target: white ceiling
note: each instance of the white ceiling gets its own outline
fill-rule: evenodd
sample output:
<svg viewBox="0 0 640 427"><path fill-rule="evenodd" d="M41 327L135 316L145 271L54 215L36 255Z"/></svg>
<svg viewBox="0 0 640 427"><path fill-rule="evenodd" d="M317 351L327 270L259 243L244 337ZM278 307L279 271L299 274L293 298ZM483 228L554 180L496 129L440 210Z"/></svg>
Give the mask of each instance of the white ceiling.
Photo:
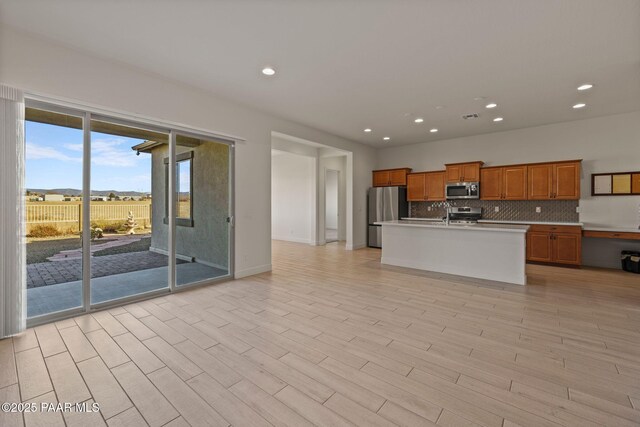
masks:
<svg viewBox="0 0 640 427"><path fill-rule="evenodd" d="M0 22L177 80L266 111L350 139L378 146L415 143L640 110L640 0L332 0L148 1L0 0ZM270 79L259 73L264 65L274 66L278 73ZM575 88L586 81L597 85L590 91L580 94ZM461 114L479 112L479 120L462 121ZM585 109L575 110L570 107L579 100L588 103ZM490 112L483 107L490 100L500 105ZM498 114L506 119L500 125L490 120ZM416 116L426 119L421 125L412 122ZM428 132L432 126L440 130L436 135ZM367 135L362 130L370 126L374 131ZM391 142L382 142L383 135L392 137Z"/></svg>

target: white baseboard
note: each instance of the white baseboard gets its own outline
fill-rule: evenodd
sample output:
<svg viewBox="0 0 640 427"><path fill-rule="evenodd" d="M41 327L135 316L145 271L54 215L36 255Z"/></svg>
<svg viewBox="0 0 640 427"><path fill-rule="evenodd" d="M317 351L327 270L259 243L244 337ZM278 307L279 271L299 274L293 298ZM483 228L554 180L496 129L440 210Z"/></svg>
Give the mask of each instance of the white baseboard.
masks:
<svg viewBox="0 0 640 427"><path fill-rule="evenodd" d="M272 240L286 241L291 242L298 243L302 243L311 245L315 245L317 244L314 240L291 237L272 236Z"/></svg>
<svg viewBox="0 0 640 427"><path fill-rule="evenodd" d="M346 250L355 250L363 248L367 247L366 246L366 244L362 243L358 244L347 245L345 246Z"/></svg>
<svg viewBox="0 0 640 427"><path fill-rule="evenodd" d="M202 260L202 259L187 256L179 254L176 254L176 258L184 261L191 262L195 262L215 268L223 270L227 270L229 267L218 264ZM150 247L149 251L157 253L168 256L170 254L166 250L153 247Z"/></svg>
<svg viewBox="0 0 640 427"><path fill-rule="evenodd" d="M166 250L153 247L150 247L149 251L152 252L158 253L167 256L169 256L169 252ZM191 257L179 254L176 254L176 258L185 261L190 262L194 262L195 257Z"/></svg>
<svg viewBox="0 0 640 427"><path fill-rule="evenodd" d="M233 278L237 279L254 275L262 273L271 271L272 270L272 266L271 264L267 264L265 265L259 266L246 269L242 270L236 271Z"/></svg>

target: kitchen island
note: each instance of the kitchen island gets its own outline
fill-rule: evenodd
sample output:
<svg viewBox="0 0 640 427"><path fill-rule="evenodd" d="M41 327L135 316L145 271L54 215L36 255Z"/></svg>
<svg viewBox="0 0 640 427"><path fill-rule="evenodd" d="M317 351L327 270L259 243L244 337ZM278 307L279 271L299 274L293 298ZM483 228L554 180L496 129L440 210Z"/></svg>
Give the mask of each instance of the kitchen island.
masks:
<svg viewBox="0 0 640 427"><path fill-rule="evenodd" d="M440 222L402 220L377 222L382 226L382 255L381 262L385 264L457 275L485 279L522 285L526 284L525 264L526 260L526 232L530 226L524 225L500 224L447 224Z"/></svg>

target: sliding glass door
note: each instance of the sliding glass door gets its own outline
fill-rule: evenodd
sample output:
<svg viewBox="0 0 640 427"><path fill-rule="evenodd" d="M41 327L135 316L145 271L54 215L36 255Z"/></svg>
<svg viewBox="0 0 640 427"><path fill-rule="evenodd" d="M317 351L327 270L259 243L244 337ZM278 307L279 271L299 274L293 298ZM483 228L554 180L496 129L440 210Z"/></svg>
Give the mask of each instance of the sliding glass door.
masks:
<svg viewBox="0 0 640 427"><path fill-rule="evenodd" d="M27 157L25 202L26 206L28 269L28 318L31 325L78 312L86 311L232 277L233 218L232 209L233 144L197 133L77 111L70 113L60 107L34 102L28 105L26 117Z"/></svg>
<svg viewBox="0 0 640 427"><path fill-rule="evenodd" d="M83 158L85 151L83 145L83 113L60 109L42 110L27 108L25 114L26 120L25 127L26 153L25 172L25 202L27 273L27 317L47 316L57 312L83 308L83 255L81 235L82 228Z"/></svg>
<svg viewBox="0 0 640 427"><path fill-rule="evenodd" d="M229 244L230 214L230 145L205 139L179 134L176 137L176 175L174 191L175 211L176 285L181 286L209 280L229 275L230 248Z"/></svg>
<svg viewBox="0 0 640 427"><path fill-rule="evenodd" d="M91 304L100 304L169 288L169 259L166 244L162 244L162 227L154 228L152 221L155 204L161 203L161 199L155 197L152 191L153 173L153 149L148 148L156 143L156 150L168 149L168 134L138 127L126 126L104 119L91 119L91 183L90 220L92 245L91 252Z"/></svg>

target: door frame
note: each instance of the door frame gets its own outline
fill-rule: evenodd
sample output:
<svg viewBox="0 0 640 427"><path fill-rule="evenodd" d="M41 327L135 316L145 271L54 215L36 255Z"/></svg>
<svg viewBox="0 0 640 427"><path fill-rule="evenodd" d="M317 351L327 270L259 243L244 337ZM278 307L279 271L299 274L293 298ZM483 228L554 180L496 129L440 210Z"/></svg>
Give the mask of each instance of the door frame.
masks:
<svg viewBox="0 0 640 427"><path fill-rule="evenodd" d="M341 171L336 169L328 168L324 168L324 221L323 240L325 244L328 243L339 242L341 229L340 222L341 217L340 212L341 187L340 185ZM327 177L329 172L335 172L337 176L336 201L336 216L337 214L336 229L337 235L336 240L328 241L326 236L327 224Z"/></svg>

